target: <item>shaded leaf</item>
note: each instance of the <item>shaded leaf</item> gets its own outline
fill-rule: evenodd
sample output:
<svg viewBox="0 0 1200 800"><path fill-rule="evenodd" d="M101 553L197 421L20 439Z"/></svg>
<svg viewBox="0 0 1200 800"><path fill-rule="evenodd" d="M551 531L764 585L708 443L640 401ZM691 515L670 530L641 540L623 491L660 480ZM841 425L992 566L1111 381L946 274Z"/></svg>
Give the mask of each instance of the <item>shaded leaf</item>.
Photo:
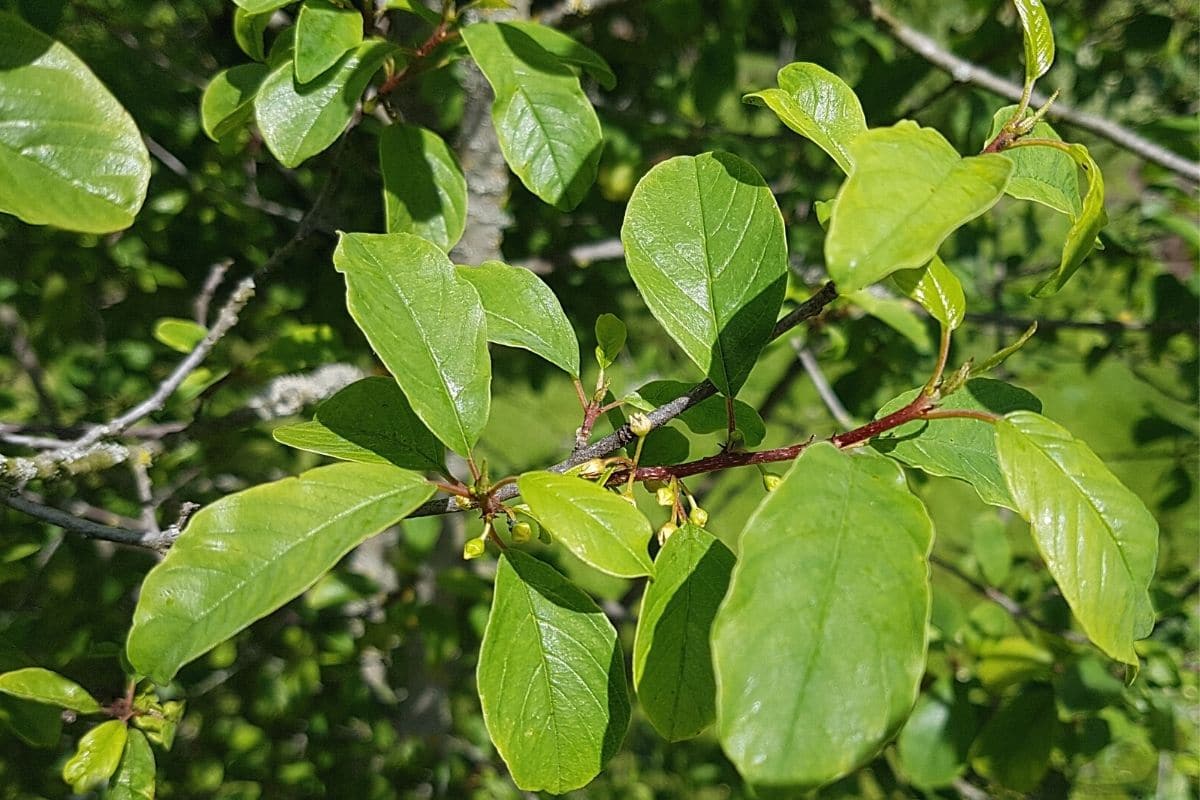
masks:
<svg viewBox="0 0 1200 800"><path fill-rule="evenodd" d="M73 681L57 673L39 667L30 667L8 672L0 675L0 692L15 697L87 714L101 713L101 706L85 689Z"/></svg>
<svg viewBox="0 0 1200 800"><path fill-rule="evenodd" d="M1070 153L1078 165L1084 169L1088 179L1088 188L1083 200L1082 210L1068 232L1059 266L1056 272L1041 282L1031 294L1036 297L1044 297L1055 293L1063 287L1096 245L1097 237L1108 221L1104 203L1105 186L1102 173L1086 147L1079 144L1070 144Z"/></svg>
<svg viewBox="0 0 1200 800"><path fill-rule="evenodd" d="M980 775L1003 786L1018 792L1029 792L1036 788L1048 770L1058 722L1053 690L1043 685L1028 686L1001 706L985 725L972 747L971 765Z"/></svg>
<svg viewBox="0 0 1200 800"><path fill-rule="evenodd" d="M935 257L923 267L896 271L890 276L892 281L901 292L919 304L944 327L954 331L961 323L965 315L965 295L960 281L939 257Z"/></svg>
<svg viewBox="0 0 1200 800"><path fill-rule="evenodd" d="M223 71L214 76L206 88L201 100L201 124L206 135L213 141L217 141L247 123L253 114L253 102L259 88L269 73L269 69L266 65L256 63L240 65Z"/></svg>
<svg viewBox="0 0 1200 800"><path fill-rule="evenodd" d="M1078 168L1071 156L1054 147L1008 147L1000 154L1013 163L1013 172L1005 192L1012 197L1038 202L1062 213L1074 220L1082 213L1078 177ZM994 116L989 141L993 140L1018 109L1015 104L998 109ZM1028 135L1032 138L1061 141L1061 136L1047 123L1043 121L1037 123Z"/></svg>
<svg viewBox="0 0 1200 800"><path fill-rule="evenodd" d="M612 364L625 346L627 335L627 328L620 319L611 313L604 313L599 316L595 323L595 333L597 341L596 358L601 368L606 369Z"/></svg>
<svg viewBox="0 0 1200 800"><path fill-rule="evenodd" d="M616 78L611 68L599 54L568 35L554 28L535 22L520 20L513 20L503 24L521 31L528 36L544 49L555 56L561 62L581 69L597 80L603 88L611 90L615 87Z"/></svg>
<svg viewBox="0 0 1200 800"><path fill-rule="evenodd" d="M395 124L385 127L379 137L379 156L383 182L383 191L387 231L391 233L411 233L431 241L447 252L459 241L465 229L467 212L467 183L456 157L441 137L432 131L414 125Z"/></svg>
<svg viewBox="0 0 1200 800"><path fill-rule="evenodd" d="M1048 71L1054 60L1055 48L1053 33L1044 5L1044 0L1013 0L1021 22L1024 42L1026 83L1030 84Z"/></svg>
<svg viewBox="0 0 1200 800"><path fill-rule="evenodd" d="M31 746L41 748L50 748L58 745L62 732L62 712L56 707L7 696L0 696L0 730L6 729L22 741Z"/></svg>
<svg viewBox="0 0 1200 800"><path fill-rule="evenodd" d="M233 30L234 38L242 52L254 60L261 62L266 60L266 54L264 38L265 31L269 26L273 12L258 14L253 14L238 6L234 11Z"/></svg>
<svg viewBox="0 0 1200 800"><path fill-rule="evenodd" d="M879 296L871 292L864 290L851 293L843 293L842 297L888 325L910 341L918 352L923 353L933 352L934 343L924 320L915 313L908 302L899 299Z"/></svg>
<svg viewBox="0 0 1200 800"><path fill-rule="evenodd" d="M928 790L949 786L965 770L969 750L977 728L976 714L964 693L947 698L937 691L929 691L921 696L897 740L897 755L902 772L914 786Z"/></svg>
<svg viewBox="0 0 1200 800"><path fill-rule="evenodd" d="M62 770L63 780L70 785L76 794L87 792L105 783L115 772L123 754L129 730L123 721L113 719L95 726L80 738L76 751L64 764Z"/></svg>
<svg viewBox="0 0 1200 800"><path fill-rule="evenodd" d="M128 735L123 755L107 794L105 800L153 800L155 796L155 759L146 735L139 730L130 729Z"/></svg>
<svg viewBox="0 0 1200 800"><path fill-rule="evenodd" d="M302 84L310 82L335 64L346 52L360 44L363 38L363 17L357 10L336 5L328 0L304 0L296 19L294 64L295 78Z"/></svg>

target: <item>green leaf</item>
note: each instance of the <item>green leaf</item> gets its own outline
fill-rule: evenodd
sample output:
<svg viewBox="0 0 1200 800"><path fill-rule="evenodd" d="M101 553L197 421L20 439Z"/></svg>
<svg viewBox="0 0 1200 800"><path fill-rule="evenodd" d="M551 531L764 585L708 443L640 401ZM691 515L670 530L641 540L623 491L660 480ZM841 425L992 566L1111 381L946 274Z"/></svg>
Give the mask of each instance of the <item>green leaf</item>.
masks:
<svg viewBox="0 0 1200 800"><path fill-rule="evenodd" d="M123 754L127 738L128 730L124 722L115 719L101 723L80 737L75 754L63 765L62 776L76 794L82 794L98 787L106 782L116 770Z"/></svg>
<svg viewBox="0 0 1200 800"><path fill-rule="evenodd" d="M872 446L880 452L932 475L956 478L970 484L985 503L1016 510L1016 505L1009 492L997 455L994 426L985 421L972 419L937 419L906 423L872 440ZM939 402L940 409L983 411L1001 415L1018 410L1041 411L1041 403L1035 396L1022 389L994 379L978 378L967 381L962 388ZM877 412L877 418L888 415L911 402L921 390L914 389L891 400Z"/></svg>
<svg viewBox="0 0 1200 800"><path fill-rule="evenodd" d="M915 787L928 790L949 786L965 769L969 750L977 728L976 714L964 694L947 699L932 691L920 698L897 740L897 754L902 772Z"/></svg>
<svg viewBox="0 0 1200 800"><path fill-rule="evenodd" d="M998 694L1008 687L1049 678L1054 667L1054 656L1051 652L1029 640L1019 636L1010 636L997 640L986 640L980 645L975 670L980 683L990 692Z"/></svg>
<svg viewBox="0 0 1200 800"><path fill-rule="evenodd" d="M1083 201L1082 210L1068 232L1058 270L1039 284L1031 294L1036 297L1044 297L1055 293L1063 287L1096 245L1097 237L1108 221L1104 203L1105 186L1102 173L1086 147L1080 144L1070 144L1070 153L1078 165L1083 168L1088 178L1088 187Z"/></svg>
<svg viewBox="0 0 1200 800"><path fill-rule="evenodd" d="M462 28L462 37L495 94L491 115L505 160L528 189L543 200L566 212L578 206L595 179L603 141L599 121L575 74L554 55L518 27L505 23L478 23Z"/></svg>
<svg viewBox="0 0 1200 800"><path fill-rule="evenodd" d="M627 335L627 328L620 319L611 313L604 313L599 316L595 323L595 333L597 341L596 358L601 368L606 369L612 365L625 346Z"/></svg>
<svg viewBox="0 0 1200 800"><path fill-rule="evenodd" d="M862 290L850 293L842 293L842 297L888 325L908 339L919 353L931 353L935 345L925 322L912 310L910 304L900 299L879 296L869 291Z"/></svg>
<svg viewBox="0 0 1200 800"><path fill-rule="evenodd" d="M835 160L846 173L852 173L855 158L849 148L850 142L868 129L860 102L853 90L840 78L817 64L801 62L786 65L777 74L778 87L744 95L743 102L768 106L793 131L811 140Z"/></svg>
<svg viewBox="0 0 1200 800"><path fill-rule="evenodd" d="M295 0L234 0L234 3L239 7L252 14L262 14L273 11L287 5Z"/></svg>
<svg viewBox="0 0 1200 800"><path fill-rule="evenodd" d="M269 68L263 64L254 63L241 65L219 72L207 86L201 100L201 124L206 135L214 141L218 141L250 120L253 113L253 105L256 94L269 73Z"/></svg>
<svg viewBox="0 0 1200 800"><path fill-rule="evenodd" d="M530 270L512 266L496 261L489 261L477 267L457 267L458 275L472 284L478 292L486 313L488 340L503 345L527 349L562 369L574 378L580 374L579 345L573 329L553 291Z"/></svg>
<svg viewBox="0 0 1200 800"><path fill-rule="evenodd" d="M615 629L591 598L555 570L525 553L509 549L498 562L493 603L480 649L477 680L485 724L516 785L523 790L563 793L589 784L619 747L629 723L630 706L622 656Z"/></svg>
<svg viewBox="0 0 1200 800"><path fill-rule="evenodd" d="M335 64L346 52L359 45L363 39L363 16L355 9L336 5L328 0L304 0L296 20L294 65L296 80L302 84L309 83Z"/></svg>
<svg viewBox="0 0 1200 800"><path fill-rule="evenodd" d="M1154 613L1147 590L1157 561L1158 524L1139 498L1121 483L1083 442L1055 423L1035 413L1024 411L1010 413L996 426L996 444L1000 463L1018 512L1030 523L1032 534L1045 563L1088 637L1109 656L1135 667L1138 662L1133 642L1148 635L1154 623Z"/></svg>
<svg viewBox="0 0 1200 800"><path fill-rule="evenodd" d="M460 240L466 225L468 194L467 183L456 157L440 136L423 127L401 124L393 124L384 128L379 138L379 156L382 175L386 223L388 233L411 233L430 240L447 252Z"/></svg>
<svg viewBox="0 0 1200 800"><path fill-rule="evenodd" d="M149 156L134 120L74 52L11 14L0 11L0 95L3 99L3 124L0 128L0 211L10 213L28 223L90 233L108 233L130 227L145 198L150 174Z"/></svg>
<svg viewBox="0 0 1200 800"><path fill-rule="evenodd" d="M939 257L935 257L923 267L896 271L890 276L892 281L901 292L919 304L946 329L955 330L965 317L965 295L960 281Z"/></svg>
<svg viewBox="0 0 1200 800"><path fill-rule="evenodd" d="M985 374L1004 363L1010 356L1019 350L1030 340L1037 330L1037 324L1036 319L1014 342L1002 348L979 364L971 368L970 372L972 376Z"/></svg>
<svg viewBox="0 0 1200 800"><path fill-rule="evenodd" d="M360 97L374 74L395 51L394 45L378 40L369 40L343 55L334 65L310 83L301 85L296 82L292 63L289 59L275 66L264 81L254 100L256 120L268 149L285 167L294 167L326 149L337 140L352 117Z"/></svg>
<svg viewBox="0 0 1200 800"><path fill-rule="evenodd" d="M693 405L675 418L686 425L694 434L726 433L727 429L727 414L724 397L714 396ZM691 389L693 385L680 381L658 380L649 382L625 398L626 402L643 411L648 411L677 399ZM744 401L734 400L735 424L746 445L752 447L759 445L765 436L765 424L758 411Z"/></svg>
<svg viewBox="0 0 1200 800"><path fill-rule="evenodd" d="M399 383L418 417L445 444L463 456L469 454L487 422L490 406L491 365L487 349L485 314L476 289L457 274L447 256L435 244L410 234L342 234L334 254L334 266L346 276L348 309L370 344Z"/></svg>
<svg viewBox="0 0 1200 800"><path fill-rule="evenodd" d="M363 463L390 463L403 468L444 473L444 447L417 417L395 380L384 377L368 377L347 386L319 405L311 422L276 428L273 433L275 439L283 444L345 460Z"/></svg>
<svg viewBox="0 0 1200 800"><path fill-rule="evenodd" d="M418 474L382 464L338 464L310 470L297 477L262 485L222 498L198 512L161 562L146 574L127 643L127 656L135 668L161 685L170 682L180 667L305 591L355 546L405 517L433 493L433 487Z"/></svg>
<svg viewBox="0 0 1200 800"><path fill-rule="evenodd" d="M41 748L57 747L62 733L62 713L58 708L31 701L22 700L8 696L0 696L0 730L6 729L22 741L31 746Z"/></svg>
<svg viewBox="0 0 1200 800"><path fill-rule="evenodd" d="M513 20L504 24L521 32L535 41L538 45L564 63L581 69L597 80L603 88L611 90L616 86L616 77L608 63L597 53L568 35L548 26L536 22L520 20Z"/></svg>
<svg viewBox="0 0 1200 800"><path fill-rule="evenodd" d="M1010 196L1043 204L1060 212L1075 220L1081 214L1081 206L1077 166L1071 156L1054 147L1019 146L1006 148L1000 154L1013 163L1012 177L1005 191ZM1011 104L998 110L994 116L989 141L993 140L1012 118L1018 107ZM1028 135L1033 138L1061 141L1060 135L1047 123L1040 120Z"/></svg>
<svg viewBox="0 0 1200 800"><path fill-rule="evenodd" d="M193 320L173 317L165 317L156 321L153 332L154 339L178 352L191 353L207 334L207 328Z"/></svg>
<svg viewBox="0 0 1200 800"><path fill-rule="evenodd" d="M629 271L649 309L692 361L705 372L723 394L733 397L740 388L772 333L786 287L787 258L783 219L771 191L754 167L729 153L717 152L672 158L655 166L637 185L628 205L621 233Z"/></svg>
<svg viewBox="0 0 1200 800"><path fill-rule="evenodd" d="M1055 50L1053 31L1044 6L1044 0L1013 0L1019 16L1023 32L1025 59L1026 84L1031 84L1048 71L1054 60Z"/></svg>
<svg viewBox="0 0 1200 800"><path fill-rule="evenodd" d="M128 735L122 759L106 795L106 800L154 800L156 768L154 755L146 736L140 730L130 729Z"/></svg>
<svg viewBox="0 0 1200 800"><path fill-rule="evenodd" d="M30 667L4 673L0 677L0 692L15 697L70 710L85 714L96 714L101 712L101 706L88 692L76 683L55 672L41 668Z"/></svg>
<svg viewBox="0 0 1200 800"><path fill-rule="evenodd" d="M1018 792L1031 792L1040 784L1048 769L1058 723L1054 694L1052 689L1043 685L1030 685L1002 705L985 725L972 747L971 765L982 777Z"/></svg>
<svg viewBox="0 0 1200 800"><path fill-rule="evenodd" d="M916 268L930 262L945 239L957 228L988 210L1001 197L1013 165L996 153L962 158L939 132L904 120L892 127L868 130L849 144L855 167L837 195L825 245L826 264L831 278L842 293L866 287L899 269Z"/></svg>
<svg viewBox="0 0 1200 800"><path fill-rule="evenodd" d="M529 506L533 517L560 542L583 561L607 574L627 578L654 574L647 548L653 531L650 523L640 511L621 496L580 478L547 472L530 472L520 476L518 483L521 496Z"/></svg>
<svg viewBox="0 0 1200 800"><path fill-rule="evenodd" d="M234 38L241 50L253 60L261 62L266 60L266 53L264 39L265 32L269 26L273 13L251 14L239 6L234 12L233 29Z"/></svg>
<svg viewBox="0 0 1200 800"><path fill-rule="evenodd" d="M972 535L972 553L985 580L993 586L998 586L1007 579L1012 563L1012 547L1003 523L995 514L990 514L982 519L976 521Z"/></svg>
<svg viewBox="0 0 1200 800"><path fill-rule="evenodd" d="M634 684L643 709L658 732L671 742L693 737L713 722L716 712L710 633L714 617L726 591L735 561L733 553L711 534L698 527L686 525L671 535L655 560L655 578L645 589L637 627L633 658Z"/></svg>
<svg viewBox="0 0 1200 800"><path fill-rule="evenodd" d="M428 7L420 0L385 0L384 8L398 10L406 11L420 17L429 23L436 24L441 21L441 15Z"/></svg>
<svg viewBox="0 0 1200 800"><path fill-rule="evenodd" d="M934 531L922 503L908 491L899 466L869 452L848 455L823 442L809 447L747 521L729 591L718 613L712 636L717 686L718 732L725 751L748 783L805 790L831 782L871 759L903 723L914 703L925 663L930 602L928 556Z"/></svg>

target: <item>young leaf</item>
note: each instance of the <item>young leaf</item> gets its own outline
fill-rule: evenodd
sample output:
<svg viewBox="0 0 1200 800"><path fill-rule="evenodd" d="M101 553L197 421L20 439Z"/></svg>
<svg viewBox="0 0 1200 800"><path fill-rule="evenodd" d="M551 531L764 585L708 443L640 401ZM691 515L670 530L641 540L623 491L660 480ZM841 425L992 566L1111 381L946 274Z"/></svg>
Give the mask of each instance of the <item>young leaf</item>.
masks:
<svg viewBox="0 0 1200 800"><path fill-rule="evenodd" d="M853 90L840 78L817 64L809 63L791 63L780 69L777 75L778 87L744 95L743 102L768 106L793 131L810 139L834 159L847 175L853 170L854 158L848 146L853 139L868 129L860 102Z"/></svg>
<svg viewBox="0 0 1200 800"><path fill-rule="evenodd" d="M906 423L872 440L871 444L878 451L929 474L959 479L971 485L985 503L1015 510L1016 506L1008 490L998 459L993 426L984 421L972 419L938 419ZM1041 411L1041 403L1035 396L1024 390L998 380L977 378L968 381L957 391L940 401L939 407L944 409L982 411L1000 415L1019 410ZM914 389L891 400L878 411L877 417L886 416L911 402L921 389Z"/></svg>
<svg viewBox="0 0 1200 800"><path fill-rule="evenodd" d="M177 352L190 353L203 339L207 333L207 328L191 319L164 317L156 322L153 331L153 335L156 340Z"/></svg>
<svg viewBox="0 0 1200 800"><path fill-rule="evenodd" d="M253 113L253 102L256 94L269 72L269 68L263 64L254 63L236 66L215 75L204 91L201 101L201 125L206 135L214 141L218 141L250 120Z"/></svg>
<svg viewBox="0 0 1200 800"><path fill-rule="evenodd" d="M740 551L728 594L717 615L712 638L717 687L718 733L724 749L748 783L810 790L847 774L874 756L901 725L915 701L925 661L930 603L928 555L932 541L932 524L921 502L908 491L900 467L870 452L850 455L822 442L807 449L749 519L740 540Z"/></svg>
<svg viewBox="0 0 1200 800"><path fill-rule="evenodd" d="M931 260L944 240L957 228L988 210L1002 195L1013 165L996 153L962 158L938 132L904 120L892 127L868 130L849 144L855 167L837 195L825 245L826 265L831 278L842 293L863 288L899 269L920 267Z"/></svg>
<svg viewBox="0 0 1200 800"><path fill-rule="evenodd" d="M485 314L475 288L457 274L445 253L432 243L411 234L342 234L334 255L334 266L347 277L347 307L369 342L400 385L419 418L445 444L463 456L469 454L487 422L490 405L491 364L487 349Z"/></svg>
<svg viewBox="0 0 1200 800"><path fill-rule="evenodd" d="M250 13L238 6L234 11L233 30L234 38L241 50L253 60L261 62L266 60L266 54L264 38L265 32L269 25L274 12L258 14Z"/></svg>
<svg viewBox="0 0 1200 800"><path fill-rule="evenodd" d="M477 681L485 724L516 785L523 790L561 794L588 784L620 746L629 723L630 707L623 660L615 628L587 595L551 567L522 552L509 549L498 562L494 596L479 655Z"/></svg>
<svg viewBox="0 0 1200 800"><path fill-rule="evenodd" d="M961 323L965 314L965 295L960 281L939 257L935 256L928 264L922 267L896 271L890 276L892 281L901 292L919 304L944 327L954 331Z"/></svg>
<svg viewBox="0 0 1200 800"><path fill-rule="evenodd" d="M1088 180L1088 186L1080 214L1068 232L1058 270L1039 284L1031 294L1036 297L1044 297L1055 293L1063 287L1095 246L1100 230L1109 222L1104 205L1104 181L1101 171L1085 146L1080 144L1070 144L1070 151L1077 164L1085 170Z"/></svg>
<svg viewBox="0 0 1200 800"><path fill-rule="evenodd" d="M127 656L135 668L162 685L169 683L180 667L305 591L355 546L405 517L433 493L433 487L418 474L382 464L338 464L310 470L297 477L262 485L222 498L198 512L163 560L146 574L127 643Z"/></svg>
<svg viewBox="0 0 1200 800"><path fill-rule="evenodd" d="M155 800L155 757L146 736L139 730L130 728L120 763L106 795L106 800Z"/></svg>
<svg viewBox="0 0 1200 800"><path fill-rule="evenodd" d="M303 0L296 22L294 65L296 80L302 84L309 83L335 64L346 52L360 44L363 38L363 17L356 9L336 5L328 0Z"/></svg>
<svg viewBox="0 0 1200 800"><path fill-rule="evenodd" d="M627 330L623 322L617 317L609 312L599 315L595 323L595 333L597 341L596 358L601 368L606 369L612 365L626 344Z"/></svg>
<svg viewBox="0 0 1200 800"><path fill-rule="evenodd" d="M1058 722L1054 692L1050 687L1043 685L1025 686L1022 691L1003 704L982 729L971 750L971 763L976 772L988 779L1017 792L1028 793L1037 788L1048 770Z"/></svg>
<svg viewBox="0 0 1200 800"><path fill-rule="evenodd" d="M1081 212L1077 165L1070 155L1055 147L1008 147L1000 154L1013 163L1013 172L1005 192L1012 197L1040 203L1065 214L1073 220L1077 219ZM995 138L1017 110L1017 105L1010 105L998 110L994 116L989 141ZM1032 138L1061 141L1060 135L1047 123L1040 120L1028 135Z"/></svg>
<svg viewBox="0 0 1200 800"><path fill-rule="evenodd" d="M555 29L536 22L520 20L513 20L504 24L525 34L563 63L582 69L598 81L603 88L610 90L616 86L616 78L611 68L600 55L571 37Z"/></svg>
<svg viewBox="0 0 1200 800"><path fill-rule="evenodd" d="M1008 414L996 427L996 444L1000 463L1017 510L1030 523L1031 532L1046 565L1089 638L1108 655L1127 664L1138 665L1134 641L1148 635L1154 623L1154 611L1147 591L1157 560L1158 524L1139 498L1123 485L1088 447L1057 424L1033 412L1021 411Z"/></svg>
<svg viewBox="0 0 1200 800"><path fill-rule="evenodd" d="M574 72L520 28L506 23L478 23L462 28L463 41L496 94L491 115L505 160L528 189L543 200L566 212L578 206L596 177L603 140L599 121Z"/></svg>
<svg viewBox="0 0 1200 800"><path fill-rule="evenodd" d="M425 426L416 415L394 379L382 377L368 377L347 386L319 405L311 422L275 428L273 437L283 444L345 460L363 463L390 463L399 467L422 471L445 473L443 445Z"/></svg>
<svg viewBox="0 0 1200 800"><path fill-rule="evenodd" d="M487 340L503 345L527 349L562 369L574 378L580 374L579 345L572 327L553 291L530 270L512 266L496 261L489 261L477 267L457 266L458 275L472 284L479 293L487 318Z"/></svg>
<svg viewBox="0 0 1200 800"><path fill-rule="evenodd" d="M727 414L724 397L715 396L706 399L682 412L675 418L697 434L723 433L727 431ZM691 389L692 385L681 381L657 380L646 384L624 399L631 405L643 411L649 411L676 399ZM742 434L744 443L751 448L760 444L765 436L765 424L758 411L744 401L734 400L736 428Z"/></svg>
<svg viewBox="0 0 1200 800"><path fill-rule="evenodd" d="M928 791L950 785L965 770L969 749L977 729L976 713L964 694L946 698L935 690L922 694L897 740L897 756L903 775L915 786Z"/></svg>
<svg viewBox="0 0 1200 800"><path fill-rule="evenodd" d="M629 271L649 309L681 348L726 396L734 396L744 382L772 332L785 292L787 259L783 220L771 191L753 166L729 153L719 152L672 158L655 166L638 184L629 202L621 232Z"/></svg>
<svg viewBox="0 0 1200 800"><path fill-rule="evenodd" d="M115 719L101 723L80 737L75 754L63 765L62 776L76 794L82 794L98 787L106 782L116 770L123 754L129 730L124 722Z"/></svg>
<svg viewBox="0 0 1200 800"><path fill-rule="evenodd" d="M59 674L42 668L32 667L8 672L0 675L0 692L11 696L75 711L82 714L96 714L101 712L101 706L83 687Z"/></svg>
<svg viewBox="0 0 1200 800"><path fill-rule="evenodd" d="M334 65L310 83L300 86L295 79L293 64L289 59L273 66L254 99L255 116L264 141L273 155L286 167L294 167L329 147L340 136L353 115L359 99L372 77L388 57L395 53L395 46L383 41L369 40L343 55Z"/></svg>
<svg viewBox="0 0 1200 800"><path fill-rule="evenodd" d="M655 578L646 588L638 620L633 657L634 684L643 709L658 732L672 742L694 737L715 720L715 689L710 641L710 632L717 609L725 594L735 561L733 553L716 538L701 528L687 525L671 534L655 562Z"/></svg>
<svg viewBox="0 0 1200 800"><path fill-rule="evenodd" d="M970 374L973 376L985 374L1001 365L1012 355L1023 347L1037 331L1037 323L1035 319L1030 325L1015 341L1001 349L970 369Z"/></svg>
<svg viewBox="0 0 1200 800"><path fill-rule="evenodd" d="M13 214L27 223L90 233L108 233L130 227L145 198L150 174L149 155L134 120L76 54L10 13L0 12L0 95L3 99L3 123L0 127L0 212Z"/></svg>
<svg viewBox="0 0 1200 800"><path fill-rule="evenodd" d="M1026 84L1031 84L1048 71L1053 62L1055 54L1055 46L1052 29L1044 5L1044 0L1013 0L1020 19L1023 32L1025 59Z"/></svg>
<svg viewBox="0 0 1200 800"><path fill-rule="evenodd" d="M654 574L647 548L653 531L650 523L642 513L620 496L582 478L546 472L524 473L517 481L521 496L529 506L532 516L558 540L583 561L610 575L628 578Z"/></svg>
<svg viewBox="0 0 1200 800"><path fill-rule="evenodd" d="M411 233L431 241L447 252L459 241L465 228L467 209L467 183L456 157L441 137L432 131L414 125L394 124L384 128L379 138L379 156L382 175L386 225L388 233Z"/></svg>

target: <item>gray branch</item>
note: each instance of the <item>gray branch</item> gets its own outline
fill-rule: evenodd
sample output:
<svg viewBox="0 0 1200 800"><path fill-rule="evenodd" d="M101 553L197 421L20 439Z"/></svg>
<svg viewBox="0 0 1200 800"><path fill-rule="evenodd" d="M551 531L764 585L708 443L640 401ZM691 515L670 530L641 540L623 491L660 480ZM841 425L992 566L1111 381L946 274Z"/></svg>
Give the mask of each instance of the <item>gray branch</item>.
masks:
<svg viewBox="0 0 1200 800"><path fill-rule="evenodd" d="M90 539L101 540L140 547L161 552L167 550L178 532L163 532L139 531L116 526L104 525L77 517L56 508L35 502L19 494L0 489L0 503L28 515Z"/></svg>

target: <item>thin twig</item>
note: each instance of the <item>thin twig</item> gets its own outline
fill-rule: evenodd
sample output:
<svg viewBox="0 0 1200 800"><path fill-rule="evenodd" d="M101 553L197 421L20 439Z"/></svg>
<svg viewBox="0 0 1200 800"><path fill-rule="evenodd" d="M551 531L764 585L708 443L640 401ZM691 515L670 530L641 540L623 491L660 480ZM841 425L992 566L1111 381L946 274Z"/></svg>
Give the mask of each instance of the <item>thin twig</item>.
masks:
<svg viewBox="0 0 1200 800"><path fill-rule="evenodd" d="M16 510L74 533L80 534L87 538L108 541L145 548L161 552L169 547L173 539L161 533L134 530L116 526L102 525L82 519L50 506L39 504L18 494L0 491L0 503Z"/></svg>
<svg viewBox="0 0 1200 800"><path fill-rule="evenodd" d="M1132 332L1173 333L1187 333L1194 337L1200 336L1200 327L1194 322L1166 320L1161 321L1115 320L1091 321L1064 319L1040 319L1036 320L1039 330L1068 329L1095 330L1113 333ZM1014 317L992 312L968 312L965 317L969 322L994 325L1001 327L1022 330L1028 328L1035 320L1030 318Z"/></svg>
<svg viewBox="0 0 1200 800"><path fill-rule="evenodd" d="M797 356L805 371L808 375L822 401L830 413L841 426L848 429L856 427L856 423L826 378L815 357L809 349L796 340L792 344Z"/></svg>
<svg viewBox="0 0 1200 800"><path fill-rule="evenodd" d="M138 498L142 506L141 517L142 527L149 531L157 533L161 532L156 516L155 506L152 483L149 475L148 464L149 458L140 454L129 461Z"/></svg>
<svg viewBox="0 0 1200 800"><path fill-rule="evenodd" d="M193 318L197 323L206 327L208 326L208 314L212 299L222 282L229 268L233 263L232 259L225 259L212 265L199 293L193 301Z"/></svg>

